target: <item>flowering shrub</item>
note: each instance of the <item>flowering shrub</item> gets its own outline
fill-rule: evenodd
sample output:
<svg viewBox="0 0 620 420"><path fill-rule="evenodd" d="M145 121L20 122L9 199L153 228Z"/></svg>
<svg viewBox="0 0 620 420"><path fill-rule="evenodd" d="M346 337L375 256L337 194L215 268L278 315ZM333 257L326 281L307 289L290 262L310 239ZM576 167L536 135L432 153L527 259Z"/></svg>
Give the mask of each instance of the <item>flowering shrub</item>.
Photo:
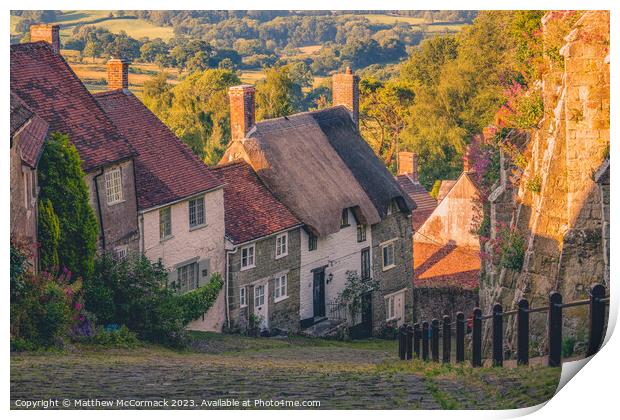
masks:
<svg viewBox="0 0 620 420"><path fill-rule="evenodd" d="M61 345L78 317L83 307L82 298L82 283L79 279L73 283L69 283L70 273L66 272L59 276L54 276L45 272L35 275L30 271L21 270L16 267L11 274L16 277L15 282L11 282L10 324L11 334L11 350L31 350L41 347L46 348ZM16 257L15 262L21 259Z"/></svg>
<svg viewBox="0 0 620 420"><path fill-rule="evenodd" d="M487 257L495 257L496 261L500 267L517 271L521 270L523 265L526 246L525 238L513 227L509 227L503 222L498 229L496 238L488 241L491 249L492 255L484 255Z"/></svg>
<svg viewBox="0 0 620 420"><path fill-rule="evenodd" d="M513 80L512 84L505 90L506 103L500 109L501 120L504 125L508 127L525 129L537 126L544 114L544 105L540 89L533 89L527 90L526 87Z"/></svg>
<svg viewBox="0 0 620 420"><path fill-rule="evenodd" d="M392 320L393 321L386 321L382 323L377 333L378 338L388 339L392 340L397 338L398 332L398 327L396 321Z"/></svg>

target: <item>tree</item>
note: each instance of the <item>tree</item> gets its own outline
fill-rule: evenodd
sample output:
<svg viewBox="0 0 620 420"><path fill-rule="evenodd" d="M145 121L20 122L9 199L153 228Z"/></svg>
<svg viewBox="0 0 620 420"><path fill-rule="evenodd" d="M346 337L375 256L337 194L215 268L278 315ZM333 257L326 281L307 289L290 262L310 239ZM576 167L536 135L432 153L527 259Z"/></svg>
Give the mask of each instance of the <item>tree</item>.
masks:
<svg viewBox="0 0 620 420"><path fill-rule="evenodd" d="M230 130L229 107L227 92L228 88L240 83L238 76L229 70L219 69L209 69L203 72L197 72L189 75L180 83L173 87L167 85L165 77L160 74L145 85L144 98L145 104L183 141L190 147L195 154L209 164L216 164L220 159L230 139Z"/></svg>
<svg viewBox="0 0 620 420"><path fill-rule="evenodd" d="M103 47L100 41L93 37L87 40L84 46L83 52L82 52L84 56L93 58L93 63L95 58L100 56L103 51Z"/></svg>
<svg viewBox="0 0 620 420"><path fill-rule="evenodd" d="M84 173L81 167L81 160L75 146L69 142L68 136L54 132L46 143L39 165L38 171L40 190L39 198L43 204L44 210L50 214L46 237L50 242L42 244L43 249L54 249L53 225L55 221L50 211L49 203L57 216L60 233L58 240L58 259L60 266L69 270L77 277L88 279L92 275L94 266L94 256L96 251L98 231L97 219L89 203L89 191L84 178ZM48 261L53 263L53 250L52 256Z"/></svg>
<svg viewBox="0 0 620 420"><path fill-rule="evenodd" d="M273 67L265 70L265 79L259 81L256 85L257 117L258 120L273 118L289 115L299 111L303 98L301 86L294 81L290 73L290 69L286 67Z"/></svg>
<svg viewBox="0 0 620 420"><path fill-rule="evenodd" d="M410 107L413 102L414 94L412 86L406 83L393 80L384 83L373 79L363 79L360 84L360 126L363 137L367 140L377 155L381 157L387 166L391 165L396 154L401 132L405 129L410 118Z"/></svg>
<svg viewBox="0 0 620 420"><path fill-rule="evenodd" d="M49 199L44 199L39 201L38 239L40 244L39 253L40 266L42 270L51 272L59 267L59 261L58 250L60 238L60 222Z"/></svg>

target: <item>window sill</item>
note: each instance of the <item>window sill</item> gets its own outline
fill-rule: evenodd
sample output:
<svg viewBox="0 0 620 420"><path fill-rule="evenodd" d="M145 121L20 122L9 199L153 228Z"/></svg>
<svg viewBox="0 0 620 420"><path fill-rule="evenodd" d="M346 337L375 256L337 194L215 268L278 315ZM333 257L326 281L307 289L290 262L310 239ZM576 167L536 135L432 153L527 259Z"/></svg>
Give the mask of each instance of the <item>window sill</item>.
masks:
<svg viewBox="0 0 620 420"><path fill-rule="evenodd" d="M346 228L352 226L349 224L345 224L347 225L341 225L340 227L341 229Z"/></svg>
<svg viewBox="0 0 620 420"><path fill-rule="evenodd" d="M286 296L282 296L278 298L274 298L274 303L277 303L285 300L289 298L289 297L287 294Z"/></svg>
<svg viewBox="0 0 620 420"><path fill-rule="evenodd" d="M245 271L250 269L255 268L255 265L252 265L248 266L242 267L241 266L240 271Z"/></svg>
<svg viewBox="0 0 620 420"><path fill-rule="evenodd" d="M241 306L240 304L239 309L243 309L248 307L248 305L246 304L242 305Z"/></svg>
<svg viewBox="0 0 620 420"><path fill-rule="evenodd" d="M396 267L396 265L394 264L392 264L388 266L384 266L382 269L383 273L384 272L388 271Z"/></svg>
<svg viewBox="0 0 620 420"><path fill-rule="evenodd" d="M197 225L189 228L189 232L190 232L202 229L207 227L209 225L205 223L206 224Z"/></svg>
<svg viewBox="0 0 620 420"><path fill-rule="evenodd" d="M279 255L280 256L276 255L275 258L277 260L283 258L287 256L288 256L288 251L287 253Z"/></svg>
<svg viewBox="0 0 620 420"><path fill-rule="evenodd" d="M160 238L159 242L162 243L166 242L174 238L174 235L170 235L163 238Z"/></svg>
<svg viewBox="0 0 620 420"><path fill-rule="evenodd" d="M127 200L122 199L122 200L111 202L106 202L107 206L110 207L111 207L118 204L124 203Z"/></svg>

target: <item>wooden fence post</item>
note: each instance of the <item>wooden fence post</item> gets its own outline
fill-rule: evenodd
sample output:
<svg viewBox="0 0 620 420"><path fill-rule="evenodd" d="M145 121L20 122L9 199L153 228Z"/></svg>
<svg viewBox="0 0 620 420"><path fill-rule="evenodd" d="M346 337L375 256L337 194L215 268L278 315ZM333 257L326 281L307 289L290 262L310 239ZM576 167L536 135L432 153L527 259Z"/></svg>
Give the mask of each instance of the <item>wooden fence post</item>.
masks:
<svg viewBox="0 0 620 420"><path fill-rule="evenodd" d="M439 362L439 319L433 319L431 323L431 336L432 340L431 345L432 360L435 362Z"/></svg>
<svg viewBox="0 0 620 420"><path fill-rule="evenodd" d="M412 358L412 352L413 342L412 344L413 338L413 329L411 326L407 326L406 329L406 360L411 360Z"/></svg>
<svg viewBox="0 0 620 420"><path fill-rule="evenodd" d="M480 308L475 308L473 312L473 319L472 342L472 367L478 367L482 366L482 322L481 318L482 316L482 312Z"/></svg>
<svg viewBox="0 0 620 420"><path fill-rule="evenodd" d="M413 327L413 350L416 358L419 359L420 357L420 346L421 332L420 325L419 323L415 323Z"/></svg>
<svg viewBox="0 0 620 420"><path fill-rule="evenodd" d="M443 354L442 363L450 363L451 349L451 318L447 315L443 317L443 325L442 323L443 335L442 342Z"/></svg>
<svg viewBox="0 0 620 420"><path fill-rule="evenodd" d="M529 303L526 299L522 299L518 302L517 323L517 363L520 365L529 365Z"/></svg>
<svg viewBox="0 0 620 420"><path fill-rule="evenodd" d="M458 312L456 316L456 363L463 363L464 361L465 334L465 317L462 312Z"/></svg>
<svg viewBox="0 0 620 420"><path fill-rule="evenodd" d="M493 338L493 366L503 366L503 309L501 304L497 303L493 306L492 318Z"/></svg>
<svg viewBox="0 0 620 420"><path fill-rule="evenodd" d="M406 327L405 325L401 325L398 329L398 338L399 352L399 356L400 360L405 360L406 344L405 342L406 338Z"/></svg>
<svg viewBox="0 0 620 420"><path fill-rule="evenodd" d="M553 367L559 367L561 363L562 327L562 295L558 292L554 291L549 294L548 336L549 353L548 358L548 366Z"/></svg>
<svg viewBox="0 0 620 420"><path fill-rule="evenodd" d="M422 325L422 357L424 361L428 361L429 357L429 325L427 321L424 321Z"/></svg>
<svg viewBox="0 0 620 420"><path fill-rule="evenodd" d="M601 301L605 296L605 287L600 284L596 284L591 287L590 294L590 309L589 342L587 354L588 357L593 355L600 349L604 336L605 312L605 303Z"/></svg>

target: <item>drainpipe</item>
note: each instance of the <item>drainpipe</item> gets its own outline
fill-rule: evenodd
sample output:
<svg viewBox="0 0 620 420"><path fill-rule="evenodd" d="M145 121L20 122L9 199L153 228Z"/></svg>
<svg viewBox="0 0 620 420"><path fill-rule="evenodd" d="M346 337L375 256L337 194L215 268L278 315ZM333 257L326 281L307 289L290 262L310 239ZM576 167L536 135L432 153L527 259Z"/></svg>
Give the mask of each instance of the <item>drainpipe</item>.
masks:
<svg viewBox="0 0 620 420"><path fill-rule="evenodd" d="M96 201L97 209L99 218L100 230L100 235L102 244L102 248L105 254L106 248L105 237L103 221L103 216L102 214L100 201L98 183L98 179L104 172L103 166L99 173L93 177L94 185L95 185Z"/></svg>
<svg viewBox="0 0 620 420"><path fill-rule="evenodd" d="M238 247L236 246L231 250L227 250L226 253L225 281L225 295L226 317L227 326L230 330L230 319L229 296L229 291L230 259L230 255L234 255L238 251Z"/></svg>

